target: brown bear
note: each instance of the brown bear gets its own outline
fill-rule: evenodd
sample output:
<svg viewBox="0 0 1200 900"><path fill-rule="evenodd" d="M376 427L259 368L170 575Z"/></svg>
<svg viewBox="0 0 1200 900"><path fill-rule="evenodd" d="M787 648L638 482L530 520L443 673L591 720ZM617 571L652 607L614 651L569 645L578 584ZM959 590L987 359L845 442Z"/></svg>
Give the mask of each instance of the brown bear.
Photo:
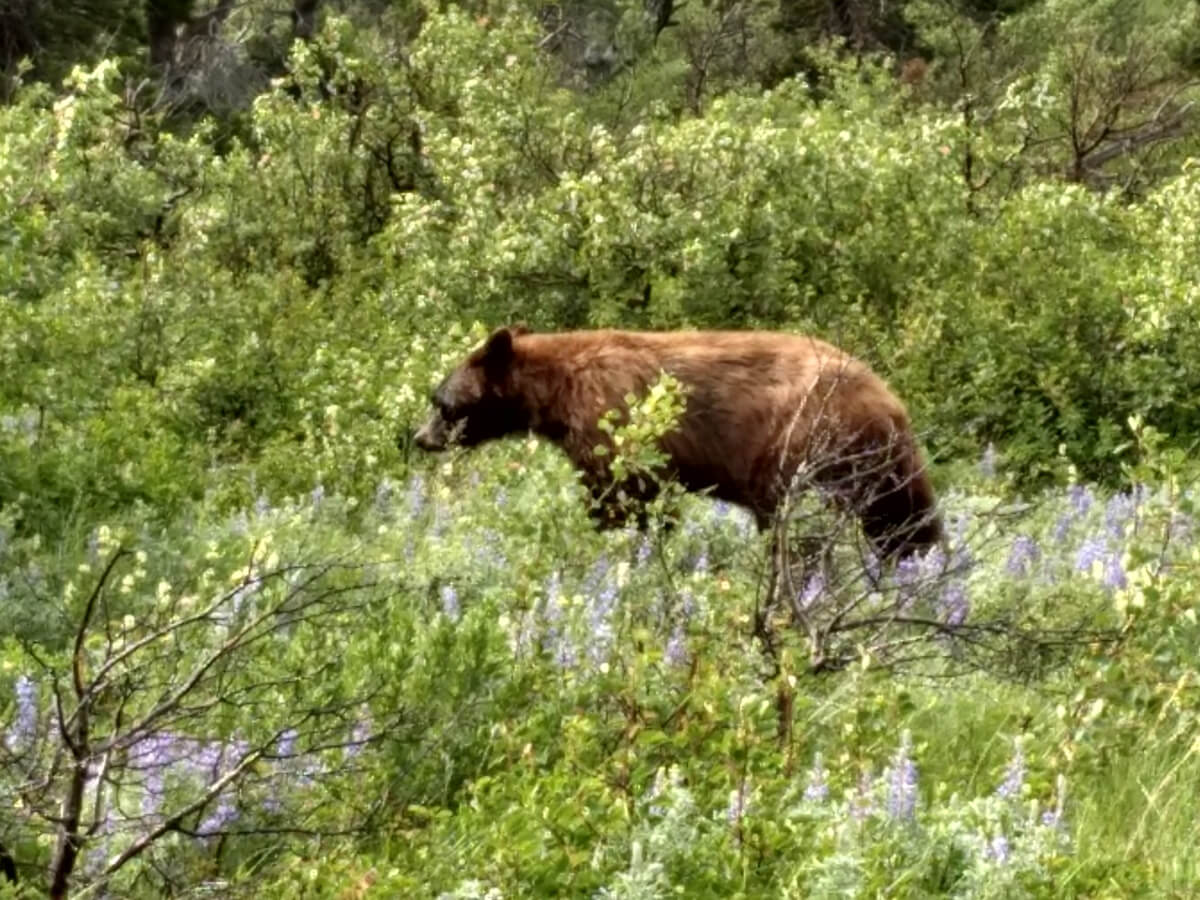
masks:
<svg viewBox="0 0 1200 900"><path fill-rule="evenodd" d="M520 326L498 329L432 392L433 415L414 437L419 448L437 452L453 444L472 446L516 432L532 431L559 445L583 474L585 482L600 502L593 511L608 526L623 521L628 506L613 501L619 494L645 501L655 490L643 483L612 492L608 453L595 453L597 446L611 447L609 434L597 426L606 410L624 410L626 395L640 396L665 371L684 384L685 411L676 427L660 439L671 476L689 490L703 492L750 509L762 529L769 526L790 489L813 485L859 516L865 533L882 556L902 555L927 548L942 539L933 490L903 404L868 366L829 344L810 337L764 332L640 332L608 330L532 334Z"/></svg>

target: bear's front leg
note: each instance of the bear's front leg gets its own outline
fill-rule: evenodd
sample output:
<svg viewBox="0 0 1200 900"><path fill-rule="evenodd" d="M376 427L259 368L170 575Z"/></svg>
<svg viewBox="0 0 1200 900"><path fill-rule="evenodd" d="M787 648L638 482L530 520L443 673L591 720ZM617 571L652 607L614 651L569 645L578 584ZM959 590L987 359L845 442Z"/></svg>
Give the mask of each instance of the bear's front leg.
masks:
<svg viewBox="0 0 1200 900"><path fill-rule="evenodd" d="M589 482L589 490L592 498L588 514L596 521L599 528L606 530L626 527L631 520L635 521L638 529L643 532L648 528L650 519L647 507L658 495L658 486L646 478L632 478L617 484L611 481L605 483Z"/></svg>

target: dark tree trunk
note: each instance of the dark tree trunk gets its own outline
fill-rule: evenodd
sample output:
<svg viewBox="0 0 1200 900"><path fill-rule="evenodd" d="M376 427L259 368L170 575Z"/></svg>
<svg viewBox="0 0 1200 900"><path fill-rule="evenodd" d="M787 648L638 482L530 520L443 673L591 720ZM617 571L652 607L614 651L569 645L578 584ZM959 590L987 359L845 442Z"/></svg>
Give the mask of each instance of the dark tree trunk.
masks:
<svg viewBox="0 0 1200 900"><path fill-rule="evenodd" d="M0 843L0 873L6 881L12 884L18 884L18 879L16 865L15 861L4 846Z"/></svg>
<svg viewBox="0 0 1200 900"><path fill-rule="evenodd" d="M235 4L233 0L220 0L214 9L192 19L188 22L184 33L188 40L213 38L217 36L221 27L233 10Z"/></svg>
<svg viewBox="0 0 1200 900"><path fill-rule="evenodd" d="M291 16L293 25L293 37L308 41L315 32L316 20L316 15L319 5L319 0L294 0Z"/></svg>
<svg viewBox="0 0 1200 900"><path fill-rule="evenodd" d="M162 71L167 71L172 68L176 58L176 45L178 40L179 26L187 23L190 18L192 0L146 0L146 15L149 61L152 68Z"/></svg>

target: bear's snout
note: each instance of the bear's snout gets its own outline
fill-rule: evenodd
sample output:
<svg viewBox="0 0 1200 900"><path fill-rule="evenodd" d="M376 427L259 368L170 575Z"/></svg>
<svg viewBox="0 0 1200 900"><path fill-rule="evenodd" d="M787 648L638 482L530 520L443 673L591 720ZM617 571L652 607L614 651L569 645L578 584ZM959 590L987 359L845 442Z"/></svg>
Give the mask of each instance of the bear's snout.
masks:
<svg viewBox="0 0 1200 900"><path fill-rule="evenodd" d="M435 452L443 450L447 447L448 430L441 416L435 414L417 431L414 437L415 444L424 451Z"/></svg>

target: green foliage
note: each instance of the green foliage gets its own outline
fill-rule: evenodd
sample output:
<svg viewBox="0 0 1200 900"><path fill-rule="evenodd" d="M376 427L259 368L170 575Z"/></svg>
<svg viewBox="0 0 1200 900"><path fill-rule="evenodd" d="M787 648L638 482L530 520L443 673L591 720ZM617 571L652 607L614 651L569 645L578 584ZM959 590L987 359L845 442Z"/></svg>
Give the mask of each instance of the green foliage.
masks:
<svg viewBox="0 0 1200 900"><path fill-rule="evenodd" d="M686 406L686 388L675 378L663 371L642 397L626 395L624 409L607 411L597 423L607 442L594 447L594 454L606 462L611 484L604 487L595 502L604 505L626 506L632 502L642 501L637 508L626 508L625 512L635 514L634 521L649 521L652 516L661 520L678 502L683 493L682 488L670 479L669 458L661 440L677 427Z"/></svg>
<svg viewBox="0 0 1200 900"><path fill-rule="evenodd" d="M33 88L4 110L6 175L3 366L26 374L4 386L7 415L38 427L6 431L3 497L40 530L84 491L112 511L137 500L165 511L206 490L209 463L261 458L260 487L295 492L321 483L362 492L417 413L419 389L446 348L411 335L442 334L457 321L523 318L540 325L748 325L797 328L825 334L876 361L908 399L937 456L956 456L1000 440L1038 478L1061 447L1090 475L1116 474L1125 419L1137 412L1185 442L1196 433L1191 310L1195 177L1190 167L1134 208L1081 190L1035 184L1011 194L963 185L960 163L968 151L980 167L1011 153L1012 135L968 131L954 115L909 104L884 67L822 60L826 81L819 103L801 81L784 82L769 94L719 97L701 119L676 119L654 101L609 123L605 91L583 105L552 81L519 15L482 25L452 10L430 20L399 67L387 42L335 20L318 41L298 47L290 77L255 103L246 141L215 151L209 126L184 139L156 130L154 118L116 90L113 66L75 75L68 94L54 102ZM303 480L289 461L298 449L321 460ZM1008 103L1023 116L1031 108L1017 93Z"/></svg>
<svg viewBox="0 0 1200 900"><path fill-rule="evenodd" d="M1195 466L1200 378L1200 177L1189 127L1196 11L1176 5L1056 2L842 5L861 16L828 26L857 50L881 45L929 57L925 77L896 78L897 61L796 40L809 4L686 4L652 41L640 3L614 7L616 64L587 78L523 7L351 10L293 48L286 71L228 120L185 119L133 87L141 63L112 60L72 71L60 87L28 83L0 111L0 721L0 844L18 860L24 895L44 895L74 775L84 773L82 848L71 890L100 890L100 868L179 815L107 881L111 894L148 897L209 881L234 896L702 896L1185 896L1195 878L1197 764ZM942 681L970 661L937 582L911 607L947 626L913 674L886 670L879 646L846 632L847 669L817 675L806 636L784 615L769 636L760 627L769 548L742 512L668 490L676 529L595 533L577 479L555 449L527 438L429 462L410 446L431 386L496 324L522 319L538 327L765 327L821 334L870 360L898 388L937 463L957 580L973 619L1069 637L1046 657L1018 649L989 670ZM608 423L616 483L660 474L659 444L687 400L667 378ZM902 572L866 573L882 583L871 604L902 589ZM225 755L202 772L181 748ZM1122 640L1071 641L1116 627Z"/></svg>

